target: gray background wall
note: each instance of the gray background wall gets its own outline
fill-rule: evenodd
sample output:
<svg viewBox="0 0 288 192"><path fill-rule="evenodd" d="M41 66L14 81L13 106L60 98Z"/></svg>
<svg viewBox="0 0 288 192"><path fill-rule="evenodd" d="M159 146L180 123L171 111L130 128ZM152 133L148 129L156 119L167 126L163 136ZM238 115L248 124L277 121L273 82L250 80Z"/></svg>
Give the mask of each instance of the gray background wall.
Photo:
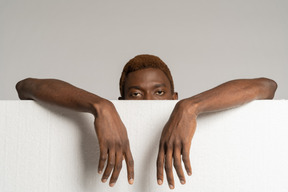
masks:
<svg viewBox="0 0 288 192"><path fill-rule="evenodd" d="M27 77L48 78L56 78L64 80L108 99L117 99L119 95L118 84L120 73L124 64L135 55L145 53L157 55L169 65L174 77L176 89L179 93L180 99L193 95L229 80L239 78L268 77L277 81L279 87L275 99L288 99L288 10L288 0L231 0L149 1L133 1L61 0L0 0L0 99L17 99L17 94L14 87L17 81Z"/></svg>

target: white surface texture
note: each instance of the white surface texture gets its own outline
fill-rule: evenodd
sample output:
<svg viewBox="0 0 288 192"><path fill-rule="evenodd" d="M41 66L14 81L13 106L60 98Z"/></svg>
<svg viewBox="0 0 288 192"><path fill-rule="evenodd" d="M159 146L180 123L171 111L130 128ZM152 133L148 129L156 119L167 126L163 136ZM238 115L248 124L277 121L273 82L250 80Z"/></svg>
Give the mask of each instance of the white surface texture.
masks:
<svg viewBox="0 0 288 192"><path fill-rule="evenodd" d="M59 191L63 192L118 191L128 192L133 191L142 192L169 191L166 179L162 186L158 186L156 180L156 162L159 140L162 129L175 105L176 101L113 101L127 129L135 165L135 180L133 185L128 185L125 162L116 185L112 188L100 182L101 176L97 172L99 153L98 143L93 125L93 116L88 114L75 112L61 108L40 104L33 101L0 101L0 192L30 192L34 191L49 192ZM175 191L220 192L254 192L258 191L265 192L271 191L288 192L288 185L287 181L288 175L288 101L282 100L273 101L255 101L238 108L198 117L198 124L192 143L191 150L192 176L186 176L187 184L181 185L175 173Z"/></svg>

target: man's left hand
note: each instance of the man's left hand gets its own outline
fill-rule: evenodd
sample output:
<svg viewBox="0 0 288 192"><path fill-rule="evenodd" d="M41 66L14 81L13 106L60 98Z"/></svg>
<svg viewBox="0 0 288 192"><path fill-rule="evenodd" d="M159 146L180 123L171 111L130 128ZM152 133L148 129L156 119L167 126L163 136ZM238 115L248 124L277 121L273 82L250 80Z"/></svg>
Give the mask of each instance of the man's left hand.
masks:
<svg viewBox="0 0 288 192"><path fill-rule="evenodd" d="M180 180L181 184L185 184L185 178L181 162L181 154L182 156L182 160L184 164L187 174L190 176L192 172L190 161L190 151L191 141L195 131L196 127L196 118L197 116L189 106L183 99L177 103L171 115L162 132L159 149L157 161L157 181L160 186L163 182L163 168L164 166L170 190L175 188L174 181L172 163L174 164L174 167Z"/></svg>

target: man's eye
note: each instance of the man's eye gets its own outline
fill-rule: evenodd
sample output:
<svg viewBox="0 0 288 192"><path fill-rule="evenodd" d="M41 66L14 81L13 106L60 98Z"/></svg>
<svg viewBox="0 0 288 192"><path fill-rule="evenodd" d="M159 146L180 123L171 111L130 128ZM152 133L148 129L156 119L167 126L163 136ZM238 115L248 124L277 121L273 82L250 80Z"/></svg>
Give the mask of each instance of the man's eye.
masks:
<svg viewBox="0 0 288 192"><path fill-rule="evenodd" d="M160 90L156 92L156 94L161 96L162 94L163 96L165 92Z"/></svg>
<svg viewBox="0 0 288 192"><path fill-rule="evenodd" d="M140 97L141 95L142 94L138 92L135 92L131 93L131 96L134 97Z"/></svg>

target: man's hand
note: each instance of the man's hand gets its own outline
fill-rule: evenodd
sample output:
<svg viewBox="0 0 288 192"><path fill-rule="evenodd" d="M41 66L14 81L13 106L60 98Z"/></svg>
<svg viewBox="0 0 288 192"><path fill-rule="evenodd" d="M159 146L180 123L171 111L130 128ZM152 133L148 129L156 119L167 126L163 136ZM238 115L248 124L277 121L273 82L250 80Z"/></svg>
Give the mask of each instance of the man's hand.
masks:
<svg viewBox="0 0 288 192"><path fill-rule="evenodd" d="M96 95L74 86L66 82L55 79L41 79L27 78L17 83L16 87L20 99L32 99L36 101L40 101L64 107L78 111L92 113L95 117L95 121L94 123L100 147L100 158L98 171L102 173L106 161L107 159L107 165L101 181L106 182L112 171L112 175L110 179L110 186L113 186L116 182L121 170L123 157L125 158L127 166L128 176L128 182L132 185L134 178L134 163L130 148L126 129L121 120L113 104L109 101Z"/></svg>
<svg viewBox="0 0 288 192"><path fill-rule="evenodd" d="M184 164L187 174L191 176L192 172L189 155L190 151L191 141L195 131L196 127L196 116L193 110L187 108L187 104L182 100L177 103L171 115L162 132L159 149L157 161L157 181L160 186L163 182L163 167L165 167L166 174L168 182L170 189L174 189L174 181L172 163L173 163L181 183L181 184L185 184L185 178L181 163L181 154L182 156L182 160Z"/></svg>
<svg viewBox="0 0 288 192"><path fill-rule="evenodd" d="M134 178L134 163L132 155L130 149L129 142L126 129L119 116L113 104L109 100L103 106L102 104L101 109L98 108L96 117L95 118L95 128L97 135L99 143L100 149L100 156L99 160L98 173L102 174L105 163L107 160L107 164L102 177L102 182L106 182L112 171L112 173L109 184L112 188L117 180L122 167L122 161L125 157L127 167L128 179L129 184L133 184Z"/></svg>

